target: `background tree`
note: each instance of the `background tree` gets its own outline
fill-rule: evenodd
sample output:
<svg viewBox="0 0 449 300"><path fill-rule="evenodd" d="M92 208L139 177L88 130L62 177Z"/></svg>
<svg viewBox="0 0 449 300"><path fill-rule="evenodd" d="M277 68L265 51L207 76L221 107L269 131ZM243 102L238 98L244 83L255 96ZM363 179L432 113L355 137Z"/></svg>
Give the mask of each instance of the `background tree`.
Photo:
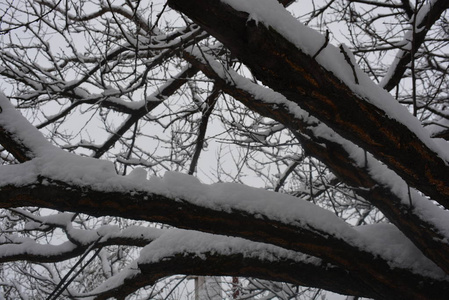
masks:
<svg viewBox="0 0 449 300"><path fill-rule="evenodd" d="M447 296L449 264L448 227L449 187L447 139L448 43L447 1L297 1L171 0L166 3L138 1L36 1L2 2L0 72L6 97L0 96L0 136L2 165L0 171L2 232L0 250L2 287L4 298L41 299L189 297L188 293L178 289L189 277L171 277L158 286L156 281L176 274L193 275L240 276L238 292L230 281L227 292L228 298L315 298L322 289L349 295L383 299L439 299Z"/></svg>

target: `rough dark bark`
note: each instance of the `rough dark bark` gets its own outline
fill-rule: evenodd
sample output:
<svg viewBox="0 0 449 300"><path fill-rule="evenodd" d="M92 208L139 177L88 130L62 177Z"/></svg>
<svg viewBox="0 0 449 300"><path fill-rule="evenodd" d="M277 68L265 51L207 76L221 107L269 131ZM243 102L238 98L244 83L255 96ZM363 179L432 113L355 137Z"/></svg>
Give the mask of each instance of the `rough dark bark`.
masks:
<svg viewBox="0 0 449 300"><path fill-rule="evenodd" d="M25 206L36 206L84 213L94 216L112 215L125 218L158 222L184 228L232 236L239 236L255 241L264 242L318 257L345 270L363 282L380 299L443 299L449 291L447 282L425 277L400 268L391 267L388 262L345 241L310 226L303 227L293 224L289 224L234 209L226 211L199 206L178 198L173 199L160 195L134 191L127 193L111 192L93 189L87 186L78 186L41 177L38 182L19 188L15 186L2 186L0 197L0 207L7 208Z"/></svg>
<svg viewBox="0 0 449 300"><path fill-rule="evenodd" d="M449 165L404 125L397 121L388 117L387 113L358 96L330 72L326 70L311 57L304 53L272 28L268 28L260 22L248 21L249 14L237 11L218 0L169 0L169 5L188 16L223 43L238 58L248 66L257 78L325 123L339 134L370 152L396 172L409 183L447 208L449 208Z"/></svg>
<svg viewBox="0 0 449 300"><path fill-rule="evenodd" d="M339 293L360 296L376 297L375 293L356 277L338 267L322 265L317 266L312 264L298 262L286 259L278 261L274 263L268 260L249 258L244 257L242 254L228 255L221 255L206 253L201 258L193 253L186 253L177 255L167 258L163 261L156 263L141 264L139 267L142 273L133 279L129 286L122 289L112 290L105 294L100 296L99 299L107 299L107 297L117 293L123 295L129 294L129 287L136 288L145 286L149 284L149 280L157 279L176 274L185 274L188 270L188 274L201 275L199 276L213 274L219 276L242 276L286 282L299 285L315 287L325 289L331 289Z"/></svg>
<svg viewBox="0 0 449 300"><path fill-rule="evenodd" d="M424 254L430 258L449 274L449 259L447 255L449 251L449 245L443 235L430 223L421 217L419 213L411 206L405 203L387 187L372 177L367 167L361 167L351 159L351 155L339 144L324 137L316 135L312 129L320 124L309 123L297 118L289 109L278 104L274 105L255 98L251 93L228 82L215 73L212 67L201 59L185 51L184 58L199 69L210 78L220 83L222 90L242 103L252 110L264 116L276 120L292 130L297 136L306 152L326 164L333 172L337 176L349 186L357 187L356 193L369 201L386 215L390 221L394 224L421 249Z"/></svg>

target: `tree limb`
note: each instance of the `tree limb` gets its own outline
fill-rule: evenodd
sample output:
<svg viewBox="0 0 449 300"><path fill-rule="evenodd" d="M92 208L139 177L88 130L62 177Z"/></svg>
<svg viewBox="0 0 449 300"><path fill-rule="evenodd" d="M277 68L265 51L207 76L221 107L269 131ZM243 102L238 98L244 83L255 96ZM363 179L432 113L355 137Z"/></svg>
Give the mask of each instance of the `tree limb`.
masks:
<svg viewBox="0 0 449 300"><path fill-rule="evenodd" d="M346 271L334 266L325 263L318 259L299 253L294 253L263 244L255 243L240 239L219 236L207 237L209 235L189 232L183 232L182 236L171 240L179 241L188 236L190 241L194 240L198 244L204 243L204 238L208 237L211 250L203 251L196 249L190 249L184 244L179 248L171 243L160 243L167 249L172 249L168 255L163 255L154 260L139 259L138 264L139 272L130 276L119 286L100 292L96 299L105 299L115 295L125 296L141 287L153 284L158 280L167 276L178 274L189 274L205 276L209 275L222 276L241 276L280 281L300 285L317 287L335 291L344 294L375 297L377 295L370 288ZM214 245L229 245L225 251ZM231 248L237 239L239 245L238 249ZM149 252L153 249L151 245L141 252ZM264 255L256 255L262 251Z"/></svg>
<svg viewBox="0 0 449 300"><path fill-rule="evenodd" d="M284 103L279 101L280 95L259 87L238 75L232 70L220 72L224 67L203 53L195 56L195 50L189 53L184 52L184 58L198 68L210 78L221 84L223 91L240 101L250 109L257 112L266 117L276 120L290 129L297 136L306 152L324 163L344 182L349 186L356 188L356 193L365 198L382 211L404 234L408 236L423 253L433 260L449 274L449 260L447 256L449 247L442 229L436 228L435 224L427 220L421 213L419 207L410 206L400 193L394 192L394 187L390 186L388 182L382 181L372 175L382 169L387 169L366 153L366 160L362 165L352 158L356 152L360 154L363 150L354 146L349 142L340 138L332 138L338 135L329 128L323 130L325 125L313 118L299 117L301 109L290 106L286 98ZM423 204L433 206L429 201L414 193L415 200ZM401 182L396 177L390 177L393 182Z"/></svg>
<svg viewBox="0 0 449 300"><path fill-rule="evenodd" d="M449 188L446 183L449 182L449 165L426 144L430 141L424 141L402 123L389 116L387 112L360 96L333 74L327 70L273 28L260 22L248 21L249 13L238 11L220 0L169 0L170 6L186 14L229 48L234 55L243 61L260 80L323 122L344 137L370 152L396 172L411 185L449 209ZM378 90L382 97L390 97Z"/></svg>
<svg viewBox="0 0 449 300"><path fill-rule="evenodd" d="M380 86L381 86L388 91L390 91L398 85L408 67L409 64L421 46L425 41L426 35L435 23L441 16L445 10L449 8L449 2L445 0L438 0L431 3L427 13L416 25L413 41L405 41L409 44L414 43L414 47L410 47L410 50L398 50L394 63L390 68L393 69L388 71L388 75L381 80ZM402 0L404 10L406 11L410 18L415 17L416 19L418 11L414 15L410 15L413 11L408 0Z"/></svg>

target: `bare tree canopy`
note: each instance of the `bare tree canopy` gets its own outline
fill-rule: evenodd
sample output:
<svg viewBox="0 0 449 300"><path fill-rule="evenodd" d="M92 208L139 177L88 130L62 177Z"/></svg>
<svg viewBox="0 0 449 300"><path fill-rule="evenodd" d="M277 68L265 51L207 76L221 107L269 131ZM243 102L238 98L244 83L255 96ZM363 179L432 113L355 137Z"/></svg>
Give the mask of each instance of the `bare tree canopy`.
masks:
<svg viewBox="0 0 449 300"><path fill-rule="evenodd" d="M330 291L344 295L377 299L446 299L449 292L449 109L449 29L447 0L386 1L340 0L277 1L273 0L219 0L115 1L23 0L0 3L0 85L5 95L0 94L0 218L0 295L7 299L187 299L193 295L178 288L194 276L223 276L223 299L313 299Z"/></svg>

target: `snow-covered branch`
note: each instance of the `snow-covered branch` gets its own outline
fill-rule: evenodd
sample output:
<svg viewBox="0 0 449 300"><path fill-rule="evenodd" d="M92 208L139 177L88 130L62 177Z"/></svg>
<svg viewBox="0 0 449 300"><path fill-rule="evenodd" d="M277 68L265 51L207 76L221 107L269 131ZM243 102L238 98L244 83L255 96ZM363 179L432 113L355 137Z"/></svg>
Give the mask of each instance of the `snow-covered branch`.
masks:
<svg viewBox="0 0 449 300"><path fill-rule="evenodd" d="M434 0L424 5L412 16L410 28L405 34L403 43L401 41L401 49L397 52L396 56L387 73L382 79L379 85L389 91L396 87L402 78L405 72L409 67L411 60L414 59L417 52L425 41L426 35L445 10L449 9L449 2L445 0Z"/></svg>
<svg viewBox="0 0 449 300"><path fill-rule="evenodd" d="M352 63L350 64L338 48L328 45L315 59L311 58L324 42L325 37L313 30L302 25L281 6L269 0L252 4L251 1L240 2L234 1L206 1L198 0L184 1L172 0L168 3L174 8L186 14L223 42L238 58L242 60L261 81L319 119L339 134L370 152L413 186L444 206L449 208L449 189L445 183L449 181L449 172L447 151L448 143L439 143L433 140L416 119L403 107L394 101L389 93L373 83L370 78ZM357 76L357 84L354 77L354 71ZM234 26L222 26L230 23ZM207 10L207 14L202 11Z"/></svg>
<svg viewBox="0 0 449 300"><path fill-rule="evenodd" d="M359 233L334 215L310 203L301 201L293 197L234 184L217 184L210 186L201 184L189 176L169 173L162 179L153 178L149 181L141 178L142 174L131 174L126 177L121 177L103 168L98 164L92 165L91 159L83 158L79 160L57 161L58 169L71 169L71 175L59 173L48 164L43 164L42 173L63 179L58 181L38 175L40 167L28 165L25 170L19 166L11 166L1 170L16 175L1 187L0 206L5 207L36 205L44 207L82 212L93 216L112 215L134 219L160 222L186 228L243 237L251 240L274 244L284 248L315 255L330 263L349 270L365 282L373 282L373 289L386 289L393 294L399 279L406 288L400 293L429 293L428 286L424 283L429 280L435 293L444 294L435 281L442 280L434 278L444 278L443 272L427 259L398 231L393 235L395 244L375 244L369 237ZM92 169L81 167L82 175L70 164L74 162L79 166L83 159L90 164ZM19 176L20 169L28 171L34 169L37 173ZM432 280L417 274L427 268ZM378 278L385 278L386 274L391 274L391 278L380 283ZM411 249L405 257L398 253L404 253L404 249ZM419 291L413 288L423 282ZM245 230L241 230L242 224L246 225ZM5 177L2 171L2 182ZM22 165L34 163L31 161ZM443 289L446 284L441 283Z"/></svg>
<svg viewBox="0 0 449 300"><path fill-rule="evenodd" d="M375 292L370 288L344 270L326 263L319 259L302 254L266 244L256 243L242 239L182 230L170 230L142 250L139 258L136 263L135 272L124 270L122 274L117 274L91 293L99 295L94 299L106 299L111 296L129 294L131 290L153 284L157 280L170 275L179 274L235 276L246 276L292 283L300 285L313 286L326 289L335 289L344 294L355 294L375 296Z"/></svg>
<svg viewBox="0 0 449 300"><path fill-rule="evenodd" d="M441 223L441 219L447 219L446 212L436 206L427 199L409 187L405 181L362 149L340 136L330 128L278 93L267 88L261 87L215 61L214 59L198 49L194 49L190 52L185 54L185 58L191 63L195 65L211 78L221 83L223 90L249 107L263 115L277 120L295 132L306 151L329 166L335 174L347 184L353 187L357 193L377 207L425 253L445 270L449 270L449 266L445 258L449 245L446 241L449 225Z"/></svg>
<svg viewBox="0 0 449 300"><path fill-rule="evenodd" d="M29 216L32 221L27 222L26 231L39 230L48 230L53 227L57 227L63 230L68 241L58 244L45 244L36 241L30 238L21 237L13 233L2 236L0 244L0 262L4 263L12 261L21 260L32 262L59 262L80 256L85 252L113 245L142 247L147 245L159 237L165 230L138 226L132 226L120 231L117 226L111 226L105 225L93 230L74 229L71 223L74 214L63 213L37 218L34 216Z"/></svg>

